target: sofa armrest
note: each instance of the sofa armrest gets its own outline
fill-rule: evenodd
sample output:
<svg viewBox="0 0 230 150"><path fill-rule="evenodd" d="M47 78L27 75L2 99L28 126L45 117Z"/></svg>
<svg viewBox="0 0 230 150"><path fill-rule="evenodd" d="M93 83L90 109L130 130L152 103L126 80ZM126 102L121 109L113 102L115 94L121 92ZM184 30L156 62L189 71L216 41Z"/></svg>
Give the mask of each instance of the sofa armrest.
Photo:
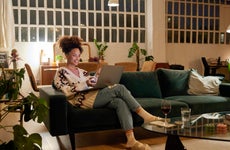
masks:
<svg viewBox="0 0 230 150"><path fill-rule="evenodd" d="M68 134L67 115L67 108L68 103L66 99L66 96L61 92L56 90L52 87L43 87L39 89L40 97L46 100L48 105L49 109L48 115L44 123L52 136L63 135Z"/></svg>
<svg viewBox="0 0 230 150"><path fill-rule="evenodd" d="M230 97L230 91L229 93L230 89L230 83L221 83L219 87L219 91L221 96L223 96Z"/></svg>

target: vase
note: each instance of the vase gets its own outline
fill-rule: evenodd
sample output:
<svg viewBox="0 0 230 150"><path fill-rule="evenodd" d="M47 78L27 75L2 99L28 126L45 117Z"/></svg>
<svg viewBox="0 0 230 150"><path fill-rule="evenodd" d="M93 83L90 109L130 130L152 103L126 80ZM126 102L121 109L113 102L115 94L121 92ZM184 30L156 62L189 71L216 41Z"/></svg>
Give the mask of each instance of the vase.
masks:
<svg viewBox="0 0 230 150"><path fill-rule="evenodd" d="M13 61L13 69L15 69L16 71L17 67L17 62L15 61Z"/></svg>
<svg viewBox="0 0 230 150"><path fill-rule="evenodd" d="M99 57L99 62L104 62L104 60L105 60L103 55L102 55L100 56Z"/></svg>

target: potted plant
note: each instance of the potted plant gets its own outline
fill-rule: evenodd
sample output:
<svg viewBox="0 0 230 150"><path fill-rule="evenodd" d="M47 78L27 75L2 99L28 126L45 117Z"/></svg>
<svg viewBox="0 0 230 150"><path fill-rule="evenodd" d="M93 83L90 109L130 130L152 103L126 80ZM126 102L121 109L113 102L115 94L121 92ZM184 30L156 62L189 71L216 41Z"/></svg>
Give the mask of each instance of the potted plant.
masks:
<svg viewBox="0 0 230 150"><path fill-rule="evenodd" d="M22 85L22 81L24 78L25 69L23 68L19 69L15 69L10 72L10 74L2 68L2 72L0 76L0 98L1 98L0 102L2 102L6 101L10 104L0 109L1 113L4 112L4 113L5 114L0 116L0 128L1 130L5 130L7 132L12 132L14 137L13 139L8 142L3 142L0 138L0 149L22 150L27 149L41 149L42 145L42 140L41 136L37 133L29 134L26 130L22 125L23 124L9 125L5 126L1 124L1 121L11 112L15 112L16 110L20 110L20 119L24 119L24 121L28 121L32 119L37 122L40 123L44 120L47 115L48 111L48 108L45 100L39 98L32 93L31 94L30 92L28 96L22 96L24 95L20 94L20 90ZM12 128L13 132L8 130L10 129L8 128Z"/></svg>
<svg viewBox="0 0 230 150"><path fill-rule="evenodd" d="M104 54L106 50L108 47L107 43L103 42L105 43L100 43L96 40L98 39L94 39L94 42L97 48L97 52L99 59L99 60L104 61L105 54Z"/></svg>
<svg viewBox="0 0 230 150"><path fill-rule="evenodd" d="M12 62L13 64L13 69L17 69L17 64L18 60L21 60L21 58L20 58L17 50L15 49L13 49L11 50L10 63Z"/></svg>
<svg viewBox="0 0 230 150"><path fill-rule="evenodd" d="M62 55L56 55L55 57L55 61L58 63L63 61L64 59Z"/></svg>
<svg viewBox="0 0 230 150"><path fill-rule="evenodd" d="M154 57L150 55L148 57L147 55L147 51L144 49L140 48L136 42L135 41L132 45L131 49L130 47L129 50L128 57L130 58L134 55L136 55L137 71L139 71L140 67L140 56L141 54L145 56L145 61L153 61Z"/></svg>
<svg viewBox="0 0 230 150"><path fill-rule="evenodd" d="M145 61L153 61L154 57L151 55L149 55L145 57Z"/></svg>

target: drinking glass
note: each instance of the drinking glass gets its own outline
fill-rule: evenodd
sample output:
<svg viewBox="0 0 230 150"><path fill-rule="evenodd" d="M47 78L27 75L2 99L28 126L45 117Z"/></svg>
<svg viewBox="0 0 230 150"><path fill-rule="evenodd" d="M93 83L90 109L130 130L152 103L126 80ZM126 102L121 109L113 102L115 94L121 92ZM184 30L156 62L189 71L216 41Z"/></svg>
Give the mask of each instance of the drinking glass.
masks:
<svg viewBox="0 0 230 150"><path fill-rule="evenodd" d="M191 109L186 107L182 107L181 110L182 124L183 122L182 127L183 128L189 128L190 126L190 121Z"/></svg>
<svg viewBox="0 0 230 150"><path fill-rule="evenodd" d="M162 100L161 105L161 110L165 116L165 120L164 125L166 126L168 124L167 121L167 116L168 114L171 110L171 104L169 100Z"/></svg>

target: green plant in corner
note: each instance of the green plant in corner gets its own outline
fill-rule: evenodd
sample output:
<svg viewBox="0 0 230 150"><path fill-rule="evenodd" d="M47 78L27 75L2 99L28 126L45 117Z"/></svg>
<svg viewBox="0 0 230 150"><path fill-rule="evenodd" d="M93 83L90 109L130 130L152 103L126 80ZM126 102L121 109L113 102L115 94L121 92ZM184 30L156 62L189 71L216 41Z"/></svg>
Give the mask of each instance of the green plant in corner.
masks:
<svg viewBox="0 0 230 150"><path fill-rule="evenodd" d="M141 54L145 56L145 61L153 61L154 57L150 55L148 57L147 55L147 51L145 49L141 49L135 41L132 45L131 49L130 47L129 50L128 57L130 58L134 55L136 55L137 71L139 71L140 67L140 56Z"/></svg>
<svg viewBox="0 0 230 150"><path fill-rule="evenodd" d="M97 48L97 53L99 57L99 60L104 60L105 54L104 54L106 50L108 47L107 43L103 42L105 43L100 43L96 40L98 39L94 39L94 42Z"/></svg>
<svg viewBox="0 0 230 150"><path fill-rule="evenodd" d="M10 112L14 112L19 109L20 110L22 110L20 118L24 118L25 121L33 120L39 123L40 123L44 120L47 115L48 111L48 108L45 100L39 98L32 93L30 93L25 98L21 93L20 95L20 90L22 85L22 81L24 78L25 69L24 68L12 70L12 72L5 71L2 67L2 72L0 76L0 96L1 100L0 101L6 101L11 104L6 106L0 109L2 115L0 117L0 130L4 130L6 132L10 132L14 133L13 134L13 139L7 142L1 140L2 137L0 137L0 146L0 150L9 150L7 149L16 150L39 149L41 149L42 145L42 140L41 136L37 133L28 134L28 133L24 127L20 124L13 125L9 125L5 126L1 124L2 120L5 119ZM13 132L11 131L11 127L13 130ZM20 99L17 98L20 96Z"/></svg>

